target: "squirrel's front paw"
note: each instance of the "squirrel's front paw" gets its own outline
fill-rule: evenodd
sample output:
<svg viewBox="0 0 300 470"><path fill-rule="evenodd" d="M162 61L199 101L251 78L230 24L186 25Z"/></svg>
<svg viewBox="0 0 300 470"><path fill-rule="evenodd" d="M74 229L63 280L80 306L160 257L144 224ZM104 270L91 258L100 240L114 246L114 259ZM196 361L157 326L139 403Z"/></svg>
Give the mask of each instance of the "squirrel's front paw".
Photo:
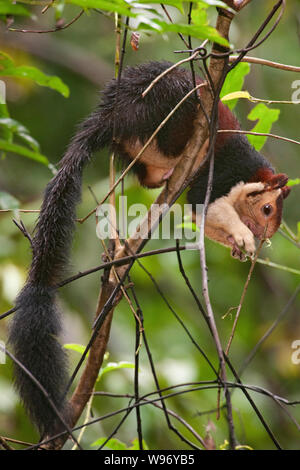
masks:
<svg viewBox="0 0 300 470"><path fill-rule="evenodd" d="M246 253L251 256L253 255L256 249L254 236L250 230L245 226L241 226L236 232L233 236L237 245L241 248L245 250Z"/></svg>
<svg viewBox="0 0 300 470"><path fill-rule="evenodd" d="M238 258L242 261L245 260L245 255L242 251L242 248L245 252L247 256L252 256L256 250L254 237L251 231L245 226L243 227L239 227L239 229L235 231L234 235L229 235L228 240L232 246L232 257Z"/></svg>
<svg viewBox="0 0 300 470"><path fill-rule="evenodd" d="M232 238L232 243L231 241L232 247L231 256L234 258L238 259L243 262L247 260L247 256L241 250L237 245L234 240L233 237L229 237Z"/></svg>

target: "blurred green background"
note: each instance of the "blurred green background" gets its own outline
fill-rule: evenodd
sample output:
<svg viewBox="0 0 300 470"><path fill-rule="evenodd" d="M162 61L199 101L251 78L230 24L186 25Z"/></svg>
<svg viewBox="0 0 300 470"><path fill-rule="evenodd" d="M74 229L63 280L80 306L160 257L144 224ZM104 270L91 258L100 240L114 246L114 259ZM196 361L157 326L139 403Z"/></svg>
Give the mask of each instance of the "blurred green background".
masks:
<svg viewBox="0 0 300 470"><path fill-rule="evenodd" d="M40 143L42 151L54 165L59 161L78 122L92 110L106 81L113 76L115 41L113 20L105 16L92 11L64 31L44 35L7 32L4 25L0 26L0 49L10 54L17 63L37 66L47 73L60 76L70 88L70 97L66 99L54 91L34 85L30 81L6 79L8 107L13 118L23 123ZM146 332L161 385L167 386L185 382L214 379L214 375L167 307L144 271L136 264L131 274L143 311ZM257 264L246 297L230 354L231 361L238 371L252 349L282 311L300 282L299 274ZM291 400L299 400L300 365L292 362L292 341L300 340L299 295L272 334L262 346L244 372L242 378L245 383L260 386ZM234 316L228 315L222 319L228 308L238 306L250 265L232 259L227 249L207 241L207 259L211 300L224 346L230 335ZM153 275L173 307L217 368L215 348L205 323L179 272L176 253L145 258L142 263ZM12 223L12 213L0 215L0 304L2 313L12 307L17 293L23 284L31 256L28 242ZM59 298L64 320L64 342L85 344L89 338L99 290L101 273L95 273L61 289ZM0 163L0 190L8 192L20 200L22 208L39 209L43 191L52 174L46 167L16 155L8 154ZM216 420L216 413L200 414L216 407L217 391L208 390L185 394L168 400L167 405L186 420L203 436L207 425L214 422L212 434L218 448L228 437L226 415ZM279 26L269 39L251 55L299 66L300 22L300 2L291 0ZM0 364L0 434L33 442L38 436L25 414L12 387L11 366ZM299 74L253 65L244 86L254 97L278 100L291 100L292 83L300 78ZM273 444L243 394L238 390L233 393L233 409L237 435L240 442L256 449L274 449ZM109 360L134 362L135 346L135 321L126 301L122 300L115 312L109 345ZM271 398L250 392L281 446L288 449L299 449L299 428ZM141 34L139 51L126 48L125 64L137 64L151 59L176 61L180 57L172 52L184 47L174 32L164 36ZM95 234L95 220L91 217L85 224L78 226L73 245L71 273L87 269L101 263L102 248ZM162 411L148 405L142 409L144 438L150 449L183 449L188 447L168 430ZM101 152L92 162L84 175L83 200L78 210L79 216L83 216L95 206L88 185L100 200L108 189L108 152ZM232 26L231 41L236 46L243 47L274 5L273 1L253 1L238 17ZM280 172L287 172L291 178L299 177L299 146L269 138L263 151ZM270 247L264 247L261 257L300 271L299 247L277 232ZM299 109L297 105L275 105L281 116L271 131L299 141ZM120 393L133 393L133 369L122 369L105 374L96 389ZM201 299L201 276L199 256L196 251L187 251L181 253L185 269L196 291ZM295 186L285 205L284 219L295 233L300 219L299 210L300 186ZM87 429L82 441L85 448L98 438L107 436L121 419L120 415ZM130 175L124 185L130 201L150 205L156 195L155 191L141 189ZM95 397L92 408L95 417L126 406L128 399ZM142 343L140 367L141 394L155 389L144 346ZM54 23L53 12L40 15L40 8L35 7L36 21L16 21L14 26L46 29ZM129 445L137 436L135 416L132 412L115 437ZM235 110L245 130L254 126L246 117L254 105L242 99ZM174 241L157 240L149 243L146 249L174 246ZM28 229L32 230L37 216L23 213L22 219ZM0 322L0 339L5 341L9 320L5 319ZM78 13L78 8L69 6L64 16L68 21ZM70 362L74 367L80 356L75 352L70 352ZM288 410L300 421L300 408L296 406ZM179 11L168 8L173 17L178 19ZM177 424L185 436L194 439L182 426Z"/></svg>

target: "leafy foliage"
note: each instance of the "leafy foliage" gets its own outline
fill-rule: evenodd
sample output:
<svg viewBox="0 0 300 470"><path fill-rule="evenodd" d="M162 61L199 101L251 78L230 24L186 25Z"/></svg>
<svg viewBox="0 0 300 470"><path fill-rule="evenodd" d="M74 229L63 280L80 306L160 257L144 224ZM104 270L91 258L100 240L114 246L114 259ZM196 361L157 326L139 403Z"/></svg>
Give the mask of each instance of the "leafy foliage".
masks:
<svg viewBox="0 0 300 470"><path fill-rule="evenodd" d="M123 442L117 439L113 438L109 439L107 443L105 444L104 449L117 450L139 450L139 442L137 438L132 441L132 446L128 446ZM91 444L91 447L98 447L102 446L107 439L108 438L100 438ZM143 446L144 450L148 450L149 449L145 441L143 439Z"/></svg>
<svg viewBox="0 0 300 470"><path fill-rule="evenodd" d="M0 15L26 16L24 17L26 17L30 16L30 12L22 5L14 3L10 0L1 0L0 7Z"/></svg>
<svg viewBox="0 0 300 470"><path fill-rule="evenodd" d="M250 66L246 63L239 63L233 70L228 73L220 95L222 101L231 109L232 109L236 106L238 99L247 99L250 101L260 101L260 100L252 97L248 91L242 91L245 77L250 71ZM270 133L273 123L279 119L280 110L270 108L263 103L258 103L251 111L248 115L248 119L254 121L259 121L250 132L265 133ZM259 151L265 144L267 136L261 136L247 135L249 142Z"/></svg>
<svg viewBox="0 0 300 470"><path fill-rule="evenodd" d="M47 166L48 166L49 162L47 158L43 155L35 151L30 150L23 146L0 139L0 149L4 151L5 152L15 153L28 158L34 160Z"/></svg>
<svg viewBox="0 0 300 470"><path fill-rule="evenodd" d="M269 133L272 127L273 123L277 121L279 117L280 111L279 109L271 109L263 103L259 103L252 109L247 118L253 121L258 121L252 130L252 132L265 133ZM263 146L267 138L266 136L257 136L249 135L248 139L253 146L259 151Z"/></svg>
<svg viewBox="0 0 300 470"><path fill-rule="evenodd" d="M0 121L0 128L2 125L2 127L4 131L6 130L13 135L17 136L18 137L26 143L27 143L32 150L36 152L39 152L40 148L40 146L38 142L31 136L27 128L16 120L9 118L1 118Z"/></svg>
<svg viewBox="0 0 300 470"><path fill-rule="evenodd" d="M121 369L134 369L134 364L126 361L121 361L117 363L108 362L106 366L101 368L99 374L99 376L97 380L100 380L104 374L109 373L107 372L115 371Z"/></svg>
<svg viewBox="0 0 300 470"><path fill-rule="evenodd" d="M50 88L59 92L65 97L69 97L69 88L63 82L59 77L46 75L42 71L35 67L23 65L24 66L17 66L9 55L3 52L0 52L0 76L12 77L17 78L24 78L29 79L35 82L36 84Z"/></svg>
<svg viewBox="0 0 300 470"><path fill-rule="evenodd" d="M300 178L297 178L293 179L289 179L288 183L286 184L291 187L294 186L299 185L300 183Z"/></svg>
<svg viewBox="0 0 300 470"><path fill-rule="evenodd" d="M105 365L101 367L97 380L98 382L103 376L103 375L108 373L114 371L122 369L134 369L134 364L126 361L122 361L118 362L109 362ZM85 350L85 346L78 344L65 344L64 347L65 349L72 350L79 353L81 355L83 354ZM106 353L105 361L107 360L109 355L107 354ZM87 353L86 358L89 354Z"/></svg>
<svg viewBox="0 0 300 470"><path fill-rule="evenodd" d="M49 162L46 156L40 153L40 147L38 142L31 135L28 129L16 120L10 118L9 112L6 104L0 104L0 148L3 152L2 155L8 152L17 154L43 164L49 167ZM59 77L46 75L42 71L35 67L29 66L20 66L16 65L12 58L6 53L0 51L0 76L4 77L23 78L29 79L38 85L50 88L59 92L65 97L69 97L69 89ZM29 148L14 142L15 137L22 140Z"/></svg>
<svg viewBox="0 0 300 470"><path fill-rule="evenodd" d="M224 101L224 97L228 97L231 93L238 92L243 88L245 78L250 72L250 64L241 62L232 70L228 74L225 81L220 94L220 98ZM240 96L237 95L235 99L233 99L228 103L226 103L228 107L232 110L234 109L237 103L237 100Z"/></svg>
<svg viewBox="0 0 300 470"><path fill-rule="evenodd" d="M20 207L20 203L15 197L10 194L6 192L0 191L0 208L4 210L9 209L17 209Z"/></svg>

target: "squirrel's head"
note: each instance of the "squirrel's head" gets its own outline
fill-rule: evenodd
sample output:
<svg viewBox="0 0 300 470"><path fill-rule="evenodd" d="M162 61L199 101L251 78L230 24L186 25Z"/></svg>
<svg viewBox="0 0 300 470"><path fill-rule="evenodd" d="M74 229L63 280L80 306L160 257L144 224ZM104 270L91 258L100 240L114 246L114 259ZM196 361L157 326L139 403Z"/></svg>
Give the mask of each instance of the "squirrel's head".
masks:
<svg viewBox="0 0 300 470"><path fill-rule="evenodd" d="M283 200L290 194L290 188L286 186L288 179L287 175L283 174L273 175L267 182L245 184L240 198L236 204L236 209L242 221L252 232L258 239L271 238L278 229L281 223L283 207Z"/></svg>

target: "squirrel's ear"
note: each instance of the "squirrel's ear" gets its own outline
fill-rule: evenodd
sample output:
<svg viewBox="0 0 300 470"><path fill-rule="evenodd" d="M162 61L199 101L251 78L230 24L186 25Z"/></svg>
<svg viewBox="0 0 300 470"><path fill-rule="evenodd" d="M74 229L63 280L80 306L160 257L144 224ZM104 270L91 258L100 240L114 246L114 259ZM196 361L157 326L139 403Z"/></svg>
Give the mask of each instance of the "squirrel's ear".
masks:
<svg viewBox="0 0 300 470"><path fill-rule="evenodd" d="M284 200L290 193L291 189L291 188L287 186L286 185L288 181L288 177L287 175L283 173L278 173L280 174L273 175L267 183L269 187L270 190L277 189L281 189L281 193Z"/></svg>
<svg viewBox="0 0 300 470"><path fill-rule="evenodd" d="M270 189L277 189L285 187L288 181L288 177L287 175L283 173L279 173L272 176L267 182L268 186L270 186Z"/></svg>
<svg viewBox="0 0 300 470"><path fill-rule="evenodd" d="M291 190L291 188L287 186L285 186L281 188L283 199L284 199L290 194Z"/></svg>

